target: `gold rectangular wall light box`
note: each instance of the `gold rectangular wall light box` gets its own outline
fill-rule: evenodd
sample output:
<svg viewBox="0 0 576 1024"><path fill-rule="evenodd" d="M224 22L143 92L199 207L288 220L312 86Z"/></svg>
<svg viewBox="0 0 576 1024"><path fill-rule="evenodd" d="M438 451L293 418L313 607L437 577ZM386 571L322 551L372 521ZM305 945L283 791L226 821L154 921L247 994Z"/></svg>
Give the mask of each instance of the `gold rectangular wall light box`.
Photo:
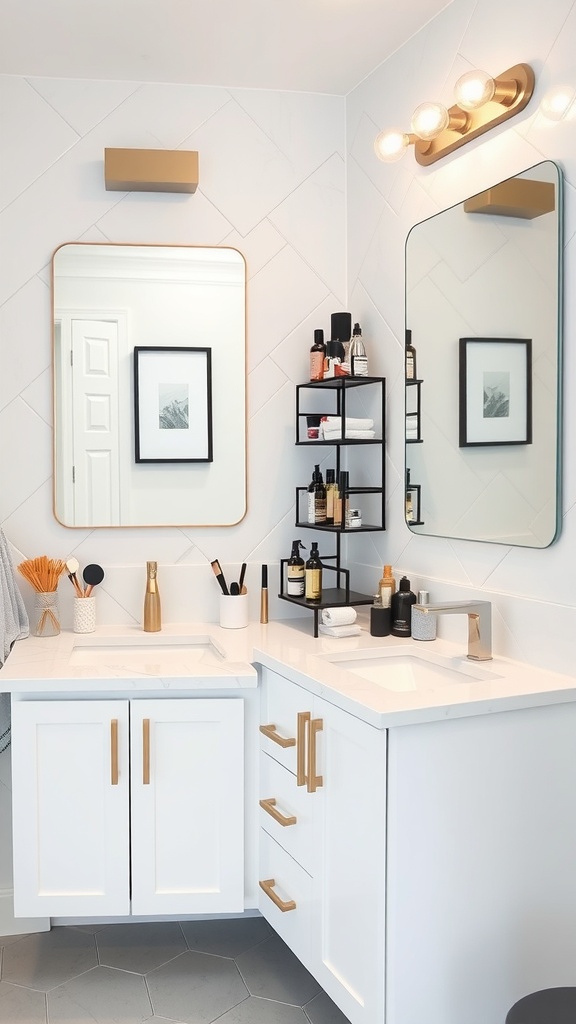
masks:
<svg viewBox="0 0 576 1024"><path fill-rule="evenodd" d="M495 186L466 200L463 205L464 212L492 214L527 219L533 219L553 211L555 207L555 191L552 183L529 179L512 178L500 183Z"/></svg>
<svg viewBox="0 0 576 1024"><path fill-rule="evenodd" d="M195 193L198 183L198 152L191 151L106 148L104 152L105 178L105 188L109 191L141 191L158 192Z"/></svg>

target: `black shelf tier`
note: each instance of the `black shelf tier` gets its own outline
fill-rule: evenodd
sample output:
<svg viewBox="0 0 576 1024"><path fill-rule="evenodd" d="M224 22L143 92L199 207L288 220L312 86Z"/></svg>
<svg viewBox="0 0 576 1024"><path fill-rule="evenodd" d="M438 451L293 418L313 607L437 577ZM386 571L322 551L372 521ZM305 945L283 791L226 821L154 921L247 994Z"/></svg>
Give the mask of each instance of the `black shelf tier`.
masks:
<svg viewBox="0 0 576 1024"><path fill-rule="evenodd" d="M297 386L299 387L312 388L326 390L343 387L347 388L361 386L365 384L385 382L386 378L378 376L358 376L345 375L318 381L311 381Z"/></svg>
<svg viewBox="0 0 576 1024"><path fill-rule="evenodd" d="M418 385L423 383L423 379L415 378L406 378L405 381L405 385L407 386L411 386Z"/></svg>
<svg viewBox="0 0 576 1024"><path fill-rule="evenodd" d="M357 534L361 532L382 532L382 525L364 524L358 527L347 527L338 525L322 523L317 524L313 524L306 521L298 521L294 524L297 528L323 531L333 533L338 533Z"/></svg>
<svg viewBox="0 0 576 1024"><path fill-rule="evenodd" d="M298 446L308 446L312 445L327 446L337 446L372 445L377 444L381 445L383 443L381 438L357 439L351 439L343 438L341 439L328 440L320 439L310 439L294 442Z"/></svg>
<svg viewBox="0 0 576 1024"><path fill-rule="evenodd" d="M423 443L423 438L406 438L405 443L408 444L418 444Z"/></svg>
<svg viewBox="0 0 576 1024"><path fill-rule="evenodd" d="M345 607L357 605L372 605L375 598L351 590L347 592L342 588L329 588L322 591L322 596L320 600L309 600L303 597L296 597L281 593L277 596L283 600L314 612L314 637L318 638L318 614L324 608L341 606Z"/></svg>

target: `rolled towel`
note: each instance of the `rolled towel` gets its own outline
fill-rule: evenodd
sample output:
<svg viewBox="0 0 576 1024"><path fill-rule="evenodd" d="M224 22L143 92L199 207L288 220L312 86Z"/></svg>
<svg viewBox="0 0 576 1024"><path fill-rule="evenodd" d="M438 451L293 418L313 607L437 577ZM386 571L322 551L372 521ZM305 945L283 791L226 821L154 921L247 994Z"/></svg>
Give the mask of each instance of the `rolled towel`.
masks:
<svg viewBox="0 0 576 1024"><path fill-rule="evenodd" d="M355 609L351 607L337 607L333 608L326 608L322 610L322 621L325 626L343 626L353 624L357 618L357 614Z"/></svg>
<svg viewBox="0 0 576 1024"><path fill-rule="evenodd" d="M351 429L365 430L374 428L374 419L366 418L345 417L346 430ZM338 416L327 416L322 418L322 422L326 424L330 428L337 427L341 428L342 424L342 417Z"/></svg>
<svg viewBox="0 0 576 1024"><path fill-rule="evenodd" d="M318 625L319 633L331 637L339 638L344 637L357 636L361 634L361 626L354 624L349 625L335 626Z"/></svg>

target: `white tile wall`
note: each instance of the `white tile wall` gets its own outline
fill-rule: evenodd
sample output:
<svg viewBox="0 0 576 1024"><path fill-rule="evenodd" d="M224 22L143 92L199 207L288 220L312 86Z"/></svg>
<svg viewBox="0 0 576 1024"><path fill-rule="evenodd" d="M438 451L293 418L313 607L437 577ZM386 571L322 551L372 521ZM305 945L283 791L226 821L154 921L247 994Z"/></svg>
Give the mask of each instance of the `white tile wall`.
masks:
<svg viewBox="0 0 576 1024"><path fill-rule="evenodd" d="M0 521L12 545L15 562L41 553L103 564L107 576L97 595L100 622L140 622L147 559L157 559L165 620L216 619L218 588L208 563L217 556L232 579L245 559L254 617L258 617L259 565L289 554L294 531L294 487L309 481L312 457L294 448L294 381L305 379L314 328L329 329L330 311L345 307L345 206L344 99L340 97L166 85L14 78L0 76L0 238ZM249 510L241 524L229 529L73 530L60 526L52 516L50 258L58 244L74 240L235 245L246 255L248 272ZM200 186L194 196L108 193L103 184L104 146L190 148L200 153ZM70 624L73 592L64 580L59 589L63 621ZM271 569L271 615L285 616L293 610L274 599L276 568Z"/></svg>
<svg viewBox="0 0 576 1024"><path fill-rule="evenodd" d="M390 378L388 448L391 481L388 491L388 529L385 534L362 540L358 581L369 587L382 561L389 561L412 578L413 588L426 587L436 599L461 599L480 594L494 602L495 650L569 673L574 672L573 639L576 629L576 483L573 470L576 430L576 415L571 397L576 387L576 361L574 357L576 306L572 284L575 267L576 110L569 121L553 125L537 112L543 95L555 86L576 84L573 44L576 31L576 4L571 0L554 0L545 6L513 0L503 6L495 0L457 0L383 64L347 98L349 295L355 318L360 318L377 369ZM402 431L403 389L398 383L402 373L404 317L404 239L411 226L433 213L545 158L559 162L565 176L565 267L564 452L563 527L559 541L548 549L534 550L413 536L404 525L402 487L404 456ZM398 164L386 165L376 160L372 148L376 132L391 125L407 126L413 107L426 99L439 99L450 105L450 90L459 75L469 67L482 67L495 75L521 60L533 64L537 77L536 93L527 110L515 120L429 168L420 168L409 151ZM443 635L465 640L465 623L452 616L442 627Z"/></svg>

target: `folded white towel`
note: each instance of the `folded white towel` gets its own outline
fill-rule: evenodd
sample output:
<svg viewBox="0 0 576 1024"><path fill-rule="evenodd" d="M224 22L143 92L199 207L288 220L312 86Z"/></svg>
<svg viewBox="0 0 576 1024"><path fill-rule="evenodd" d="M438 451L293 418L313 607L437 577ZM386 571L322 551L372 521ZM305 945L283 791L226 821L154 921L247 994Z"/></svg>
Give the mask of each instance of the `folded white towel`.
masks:
<svg viewBox="0 0 576 1024"><path fill-rule="evenodd" d="M339 638L343 637L356 636L361 634L361 627L355 624L338 626L326 626L321 624L318 628L321 634L331 637Z"/></svg>
<svg viewBox="0 0 576 1024"><path fill-rule="evenodd" d="M7 541L1 528L0 531L0 666L4 664L14 641L29 636L29 622L24 603L16 582L15 573ZM0 752L6 749L10 742L10 694L0 694Z"/></svg>
<svg viewBox="0 0 576 1024"><path fill-rule="evenodd" d="M375 431L368 429L346 429L345 439L370 439L375 437ZM342 439L342 432L341 428L329 428L325 426L322 429L322 435L325 440L333 440Z"/></svg>
<svg viewBox="0 0 576 1024"><path fill-rule="evenodd" d="M364 430L374 428L374 423L373 419L365 418L346 417L345 419L346 429L355 429ZM338 416L327 416L322 418L322 422L330 427L341 427L342 423L342 417Z"/></svg>
<svg viewBox="0 0 576 1024"><path fill-rule="evenodd" d="M338 626L349 625L355 622L357 618L357 613L355 609L351 607L337 607L335 608L326 608L322 610L322 621L324 625L331 626Z"/></svg>

